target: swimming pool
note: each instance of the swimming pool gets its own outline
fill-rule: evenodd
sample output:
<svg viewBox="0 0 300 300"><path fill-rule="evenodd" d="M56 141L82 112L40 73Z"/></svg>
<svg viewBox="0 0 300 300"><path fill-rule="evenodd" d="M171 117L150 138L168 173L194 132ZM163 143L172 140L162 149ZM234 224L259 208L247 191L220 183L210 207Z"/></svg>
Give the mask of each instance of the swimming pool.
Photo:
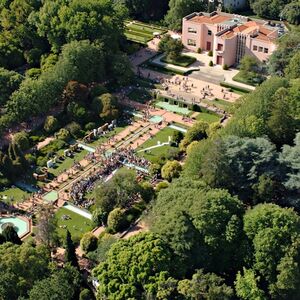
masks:
<svg viewBox="0 0 300 300"><path fill-rule="evenodd" d="M18 217L0 217L0 232L1 234L5 227L5 226L10 225L12 225L15 229L19 237L21 237L26 234L29 230L29 227L28 222Z"/></svg>

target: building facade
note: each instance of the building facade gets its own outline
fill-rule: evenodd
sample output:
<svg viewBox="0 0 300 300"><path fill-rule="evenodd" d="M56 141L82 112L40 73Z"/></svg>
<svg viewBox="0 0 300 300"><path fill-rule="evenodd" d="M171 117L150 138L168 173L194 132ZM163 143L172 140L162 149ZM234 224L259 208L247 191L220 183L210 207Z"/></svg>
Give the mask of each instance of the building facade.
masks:
<svg viewBox="0 0 300 300"><path fill-rule="evenodd" d="M187 49L197 52L199 48L204 51L212 51L213 55L212 60L214 64L231 66L238 63L244 55L249 55L255 57L262 62L267 61L269 57L276 48L275 41L278 37L278 33L279 27L271 26L268 22L261 20L252 20L247 17L219 12L211 13L193 13L183 18L182 37L182 42Z"/></svg>

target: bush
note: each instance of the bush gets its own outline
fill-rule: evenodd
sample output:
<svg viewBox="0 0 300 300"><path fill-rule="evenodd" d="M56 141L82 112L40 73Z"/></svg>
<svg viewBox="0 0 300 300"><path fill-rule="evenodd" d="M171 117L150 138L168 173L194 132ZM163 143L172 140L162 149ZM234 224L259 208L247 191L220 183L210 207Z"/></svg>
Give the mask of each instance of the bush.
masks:
<svg viewBox="0 0 300 300"><path fill-rule="evenodd" d="M174 160L175 161L167 161L167 163L162 167L161 172L162 177L170 182L174 178L178 178L182 170L182 166L181 165L178 161Z"/></svg>
<svg viewBox="0 0 300 300"><path fill-rule="evenodd" d="M229 68L227 64L224 64L223 66L223 70L228 70Z"/></svg>
<svg viewBox="0 0 300 300"><path fill-rule="evenodd" d="M57 134L56 133L56 138L64 141L68 141L70 138L71 137L70 132L66 129L65 128L61 128Z"/></svg>
<svg viewBox="0 0 300 300"><path fill-rule="evenodd" d="M76 138L80 137L81 133L81 126L77 123L76 122L72 122L65 126L65 127L70 133L74 138Z"/></svg>
<svg viewBox="0 0 300 300"><path fill-rule="evenodd" d="M27 133L23 131L16 133L13 137L13 143L14 143L19 146L19 147L22 151L26 150L30 148L30 143L29 138Z"/></svg>
<svg viewBox="0 0 300 300"><path fill-rule="evenodd" d="M220 82L220 84L222 87L231 88L238 91L246 93L248 93L252 91L241 87L226 83L227 82Z"/></svg>
<svg viewBox="0 0 300 300"><path fill-rule="evenodd" d="M213 66L213 62L211 60L209 63L210 68L211 67Z"/></svg>
<svg viewBox="0 0 300 300"><path fill-rule="evenodd" d="M213 54L212 50L209 50L208 55L208 56L212 57L213 55Z"/></svg>
<svg viewBox="0 0 300 300"><path fill-rule="evenodd" d="M197 51L197 53L201 54L202 53L202 49L200 48L198 48Z"/></svg>
<svg viewBox="0 0 300 300"><path fill-rule="evenodd" d="M59 127L59 123L57 119L53 116L48 116L45 121L44 126L44 130L49 133L52 133L56 131Z"/></svg>
<svg viewBox="0 0 300 300"><path fill-rule="evenodd" d="M169 184L168 182L164 181L160 182L156 185L156 191L158 192L162 190L163 189L164 189L168 188Z"/></svg>
<svg viewBox="0 0 300 300"><path fill-rule="evenodd" d="M93 300L94 298L92 292L88 289L84 289L80 292L79 299L80 300Z"/></svg>
<svg viewBox="0 0 300 300"><path fill-rule="evenodd" d="M99 208L98 208L94 210L92 214L92 220L95 226L100 226L107 223L107 213L102 210Z"/></svg>
<svg viewBox="0 0 300 300"><path fill-rule="evenodd" d="M90 131L96 128L96 124L94 122L90 122L85 125L85 129L86 131Z"/></svg>
<svg viewBox="0 0 300 300"><path fill-rule="evenodd" d="M96 85L91 88L90 94L90 98L93 99L96 97L101 96L103 94L107 93L108 91L103 85L99 84Z"/></svg>
<svg viewBox="0 0 300 300"><path fill-rule="evenodd" d="M141 196L143 200L147 203L148 203L153 199L155 194L152 186L149 182L145 181L140 184L141 188Z"/></svg>
<svg viewBox="0 0 300 300"><path fill-rule="evenodd" d="M8 179L4 177L0 177L0 189L2 189L6 187L9 187L11 183Z"/></svg>
<svg viewBox="0 0 300 300"><path fill-rule="evenodd" d="M47 165L48 158L43 156L39 156L37 159L37 160L36 164L41 167L43 167Z"/></svg>
<svg viewBox="0 0 300 300"><path fill-rule="evenodd" d="M93 251L97 248L97 244L98 240L91 232L87 232L89 233L84 234L80 241L80 246L83 252L84 251L86 253Z"/></svg>
<svg viewBox="0 0 300 300"><path fill-rule="evenodd" d="M37 160L35 156L33 154L29 153L25 155L25 158L30 165L35 165Z"/></svg>
<svg viewBox="0 0 300 300"><path fill-rule="evenodd" d="M114 233L118 232L122 230L127 226L128 226L128 223L126 219L126 216L125 211L119 208L115 208L114 210L109 213L108 218L107 224L110 231Z"/></svg>

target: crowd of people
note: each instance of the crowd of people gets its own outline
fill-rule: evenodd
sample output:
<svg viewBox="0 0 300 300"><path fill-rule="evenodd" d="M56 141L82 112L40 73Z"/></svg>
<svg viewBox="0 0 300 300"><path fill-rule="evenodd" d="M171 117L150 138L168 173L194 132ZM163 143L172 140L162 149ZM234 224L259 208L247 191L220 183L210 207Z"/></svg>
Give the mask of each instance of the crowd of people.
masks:
<svg viewBox="0 0 300 300"><path fill-rule="evenodd" d="M90 192L94 189L96 183L100 181L105 181L113 172L119 168L124 164L139 168L140 173L143 169L147 170L149 167L149 162L145 159L141 157L136 156L131 148L126 149L120 149L114 152L107 156L101 156L99 163L99 167L94 167L93 171L85 178L81 179L72 185L70 193L70 197L74 202L74 204L82 207L87 208L93 205L93 199L88 199L90 200L85 199L86 194Z"/></svg>

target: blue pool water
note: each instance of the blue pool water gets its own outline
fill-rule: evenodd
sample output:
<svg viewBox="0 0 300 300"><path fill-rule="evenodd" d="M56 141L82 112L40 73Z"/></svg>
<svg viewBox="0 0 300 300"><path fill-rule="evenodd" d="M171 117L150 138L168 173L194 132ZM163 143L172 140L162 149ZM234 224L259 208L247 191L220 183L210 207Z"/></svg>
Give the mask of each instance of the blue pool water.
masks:
<svg viewBox="0 0 300 300"><path fill-rule="evenodd" d="M0 217L0 232L1 234L5 226L5 224L9 223L9 224L13 225L15 229L18 234L18 236L22 236L26 233L28 232L28 223L25 221L17 217Z"/></svg>

